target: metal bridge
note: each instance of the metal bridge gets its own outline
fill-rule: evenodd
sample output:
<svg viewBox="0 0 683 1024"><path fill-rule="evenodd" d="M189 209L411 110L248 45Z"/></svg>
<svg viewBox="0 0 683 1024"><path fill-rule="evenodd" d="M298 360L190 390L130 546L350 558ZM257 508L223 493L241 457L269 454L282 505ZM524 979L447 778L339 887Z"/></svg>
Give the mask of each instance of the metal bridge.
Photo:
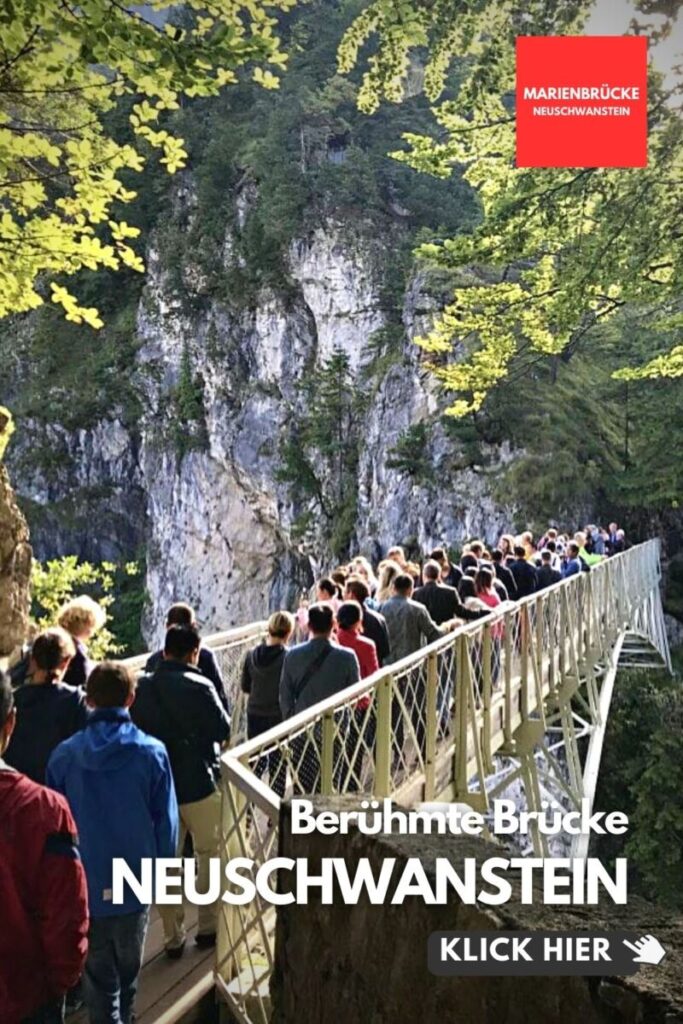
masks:
<svg viewBox="0 0 683 1024"><path fill-rule="evenodd" d="M485 812L491 798L517 785L530 810L540 810L542 798L568 809L594 799L606 724L618 668L671 667L660 594L660 543L653 539L514 605L463 627L249 742L244 740L244 703L238 687L245 653L265 636L264 622L208 638L222 668L233 705L233 745L223 758L222 856L254 859L254 870L277 853L280 795L309 793L373 795L405 803L436 800L465 802ZM242 1024L267 1024L270 1017L269 985L275 941L275 909L258 897L248 906L221 905L215 979L218 992ZM531 835L535 855L551 855L545 835ZM572 856L587 856L587 836L575 839Z"/></svg>

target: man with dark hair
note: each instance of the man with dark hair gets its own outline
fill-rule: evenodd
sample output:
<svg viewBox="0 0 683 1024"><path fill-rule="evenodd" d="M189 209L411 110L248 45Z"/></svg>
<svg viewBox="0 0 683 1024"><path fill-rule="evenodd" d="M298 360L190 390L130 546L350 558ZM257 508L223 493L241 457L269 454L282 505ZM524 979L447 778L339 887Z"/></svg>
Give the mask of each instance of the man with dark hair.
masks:
<svg viewBox="0 0 683 1024"><path fill-rule="evenodd" d="M361 678L365 678L377 671L379 667L375 645L369 638L362 636L362 609L358 601L350 600L342 603L337 612L337 619L338 627L337 638L340 645L355 652L359 663Z"/></svg>
<svg viewBox="0 0 683 1024"><path fill-rule="evenodd" d="M485 613L467 608L461 601L456 589L441 582L441 568L437 562L431 560L426 562L423 568L423 585L415 590L412 598L426 608L435 624L439 626L448 621L457 618L464 620L473 620Z"/></svg>
<svg viewBox="0 0 683 1024"><path fill-rule="evenodd" d="M544 549L541 553L541 566L536 570L537 578L537 588L539 591L547 588L560 581L562 578L561 572L552 568L552 552L548 549Z"/></svg>
<svg viewBox="0 0 683 1024"><path fill-rule="evenodd" d="M144 675L138 685L137 696L130 715L137 726L163 742L168 750L179 807L180 833L178 850L182 851L187 832L191 833L197 864L197 884L199 893L209 889L210 860L219 853L221 800L218 788L220 744L226 743L230 734L230 721L216 694L215 688L197 669L201 639L195 626L173 626L167 631L163 660L154 673ZM183 907L159 906L163 922L167 955L175 959L182 955L186 940ZM195 941L200 948L208 948L216 943L216 906L198 907L198 929Z"/></svg>
<svg viewBox="0 0 683 1024"><path fill-rule="evenodd" d="M287 718L320 702L360 680L360 667L355 653L342 648L331 640L334 623L334 612L328 604L312 604L308 611L308 624L311 637L308 642L292 647L285 655L280 685L280 701L283 718Z"/></svg>
<svg viewBox="0 0 683 1024"><path fill-rule="evenodd" d="M583 571L583 564L579 554L580 550L579 545L573 541L567 545L567 554L562 566L561 575L563 579L579 574Z"/></svg>
<svg viewBox="0 0 683 1024"><path fill-rule="evenodd" d="M459 567L452 564L444 547L438 547L433 550L429 556L429 561L434 561L439 564L441 571L441 582L456 589L462 576L462 572Z"/></svg>
<svg viewBox="0 0 683 1024"><path fill-rule="evenodd" d="M475 574L479 566L479 560L475 554L470 551L466 551L461 557L460 563L461 577L470 570L474 570Z"/></svg>
<svg viewBox="0 0 683 1024"><path fill-rule="evenodd" d="M142 858L175 857L178 835L178 811L168 755L163 744L135 727L128 711L135 697L135 680L125 665L107 661L93 668L86 685L87 701L92 710L84 730L59 745L52 754L46 771L49 786L67 797L79 830L87 880L90 911L89 948L84 974L84 994L91 1024L107 1024L112 1021L130 1024L150 910L126 887L123 904L112 904L112 862L119 856L139 875Z"/></svg>
<svg viewBox="0 0 683 1024"><path fill-rule="evenodd" d="M536 570L532 563L527 560L527 551L523 545L519 544L514 546L514 560L510 566L510 570L514 578L516 589L516 599L518 600L533 594L537 589L537 577Z"/></svg>
<svg viewBox="0 0 683 1024"><path fill-rule="evenodd" d="M230 710L222 676L214 654L210 649L202 646L200 648L197 666L198 671L208 679L214 686L220 701L226 711ZM170 606L166 618L166 630L173 626L180 626L198 628L194 610L188 603L178 602ZM164 655L163 650L159 650L149 657L145 666L145 674L151 674L159 667Z"/></svg>
<svg viewBox="0 0 683 1024"><path fill-rule="evenodd" d="M344 592L344 601L357 601L362 609L362 618L363 634L375 644L379 666L381 667L388 661L390 653L389 637L385 619L381 614L369 608L366 603L370 595L370 590L366 581L359 576L352 576L347 579Z"/></svg>
<svg viewBox="0 0 683 1024"><path fill-rule="evenodd" d="M87 950L88 910L85 876L78 852L76 826L65 798L13 769L2 760L17 720L10 678L0 671L0 892L2 896L2 926L0 930L0 1018L5 1022L28 1024L59 1024L63 1021L65 993L75 985L81 973Z"/></svg>
<svg viewBox="0 0 683 1024"><path fill-rule="evenodd" d="M356 654L331 641L334 624L334 612L329 604L319 603L311 606L308 611L309 640L290 649L285 656L280 684L280 706L285 719L313 706L360 681L360 668ZM319 752L322 748L322 734L320 726L318 722L312 729L312 737L305 731L292 742L292 764L295 772L294 791L301 794L314 793L320 789L321 776ZM334 758L339 773L341 757Z"/></svg>
<svg viewBox="0 0 683 1024"><path fill-rule="evenodd" d="M492 559L495 575L502 582L506 589L509 600L516 600L517 596L517 588L514 576L505 563L503 552L499 549L494 549L492 553Z"/></svg>

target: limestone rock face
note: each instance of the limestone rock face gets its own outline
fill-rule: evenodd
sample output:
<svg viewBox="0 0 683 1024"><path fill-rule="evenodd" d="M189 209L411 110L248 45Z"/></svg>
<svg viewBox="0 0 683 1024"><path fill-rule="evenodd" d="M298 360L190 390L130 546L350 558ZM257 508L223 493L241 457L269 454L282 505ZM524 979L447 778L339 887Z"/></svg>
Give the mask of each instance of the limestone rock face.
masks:
<svg viewBox="0 0 683 1024"><path fill-rule="evenodd" d="M285 289L262 286L248 301L229 300L187 256L178 277L152 237L147 255L146 285L137 310L134 386L141 402L139 418L110 418L71 432L61 425L23 422L20 437L10 450L10 471L30 509L34 548L41 559L73 552L94 561L145 557L148 610L145 631L149 643L157 642L166 605L173 600L192 600L206 633L261 618L276 606L293 606L318 571L334 562L330 536L335 527L336 504L325 521L311 495L282 479L282 447L309 410L306 385L336 350L347 355L354 390L364 398L355 425L360 440L350 548L378 558L391 543L418 544L424 549L442 542L456 545L476 533L493 541L515 512L495 491L499 470L519 454L505 445L490 451L486 467L473 465L439 417L444 401L411 340L424 331L437 304L421 275L416 273L396 300L403 320L379 354L374 340L388 323L383 271L390 239L377 236L370 225L340 221L322 223L288 246ZM242 264L235 235L257 197L247 187L235 199L234 216L220 253L225 273ZM424 430L419 474L395 459L395 451L411 430ZM196 206L191 177L185 175L176 199L191 220ZM330 490L331 468L321 464L322 484Z"/></svg>
<svg viewBox="0 0 683 1024"><path fill-rule="evenodd" d="M28 622L30 574L32 554L27 523L16 502L6 469L0 463L0 658L7 657L25 640Z"/></svg>

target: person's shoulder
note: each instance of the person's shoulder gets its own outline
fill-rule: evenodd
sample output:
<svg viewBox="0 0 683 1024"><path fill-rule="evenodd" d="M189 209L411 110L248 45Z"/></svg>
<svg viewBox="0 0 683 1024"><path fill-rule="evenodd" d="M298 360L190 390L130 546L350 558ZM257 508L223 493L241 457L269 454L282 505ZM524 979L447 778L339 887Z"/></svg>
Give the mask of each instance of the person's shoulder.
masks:
<svg viewBox="0 0 683 1024"><path fill-rule="evenodd" d="M364 649L369 652L370 651L376 651L376 646L373 640L367 637L361 635L357 635L356 640L358 645L360 649Z"/></svg>
<svg viewBox="0 0 683 1024"><path fill-rule="evenodd" d="M35 782L21 773L17 773L16 792L19 797L22 810L36 815L36 821L40 820L48 831L62 826L65 818L70 825L72 821L72 816L67 799L61 794L45 786Z"/></svg>
<svg viewBox="0 0 683 1024"><path fill-rule="evenodd" d="M149 760L166 764L168 760L167 750L163 742L149 734L131 722L135 742L141 755Z"/></svg>
<svg viewBox="0 0 683 1024"><path fill-rule="evenodd" d="M341 661L357 660L357 656L353 648L349 647L345 647L338 644L332 644L331 655ZM355 640L360 640L364 644L373 643L359 636Z"/></svg>

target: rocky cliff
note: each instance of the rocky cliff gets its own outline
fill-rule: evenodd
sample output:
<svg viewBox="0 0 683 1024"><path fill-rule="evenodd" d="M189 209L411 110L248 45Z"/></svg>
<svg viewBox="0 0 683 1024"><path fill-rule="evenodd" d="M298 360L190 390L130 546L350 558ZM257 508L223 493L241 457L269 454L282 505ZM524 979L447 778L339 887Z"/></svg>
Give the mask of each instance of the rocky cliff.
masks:
<svg viewBox="0 0 683 1024"><path fill-rule="evenodd" d="M264 288L251 308L238 309L203 293L202 271L190 263L183 268L184 290L179 294L152 242L148 257L148 274L136 317L137 349L134 375L142 400L140 418L133 424L110 418L72 432L58 425L26 424L13 460L22 496L31 506L37 548L42 555L75 550L93 559L127 557L142 545L146 551L146 580L149 598L148 632L158 626L158 612L174 599L192 600L207 631L257 618L276 605L291 604L319 566L333 558L329 543L329 523L322 518L315 498L301 500L294 482L281 479L282 449L292 427L308 413L306 384L336 352L346 356L354 388L366 398L348 445L359 443L355 505L349 548L377 556L393 541L425 546L446 540L454 544L475 533L493 536L507 524L511 512L493 497L491 481L498 461L510 460L512 452L503 445L486 471L471 467L451 470L458 448L438 424L439 397L412 341L434 304L416 276L406 289L400 314L405 333L384 367L369 342L387 323L382 301L382 247L390 241L362 234L357 225L331 222L292 243L287 254L290 286L286 293ZM420 455L429 472L418 480L400 464L391 469L391 454L412 427L434 422ZM52 452L52 466L30 462L37 432ZM176 399L187 377L196 405L184 414ZM223 251L227 262L233 250L228 230ZM310 512L305 530L299 525L304 512ZM332 494L327 515L336 516ZM327 469L319 460L323 488ZM182 202L192 202L186 186Z"/></svg>
<svg viewBox="0 0 683 1024"><path fill-rule="evenodd" d="M11 419L4 409L0 408L0 659L8 656L24 641L28 622L29 585L31 561L31 551L26 520L17 505L7 472L2 463L3 454L10 434Z"/></svg>

